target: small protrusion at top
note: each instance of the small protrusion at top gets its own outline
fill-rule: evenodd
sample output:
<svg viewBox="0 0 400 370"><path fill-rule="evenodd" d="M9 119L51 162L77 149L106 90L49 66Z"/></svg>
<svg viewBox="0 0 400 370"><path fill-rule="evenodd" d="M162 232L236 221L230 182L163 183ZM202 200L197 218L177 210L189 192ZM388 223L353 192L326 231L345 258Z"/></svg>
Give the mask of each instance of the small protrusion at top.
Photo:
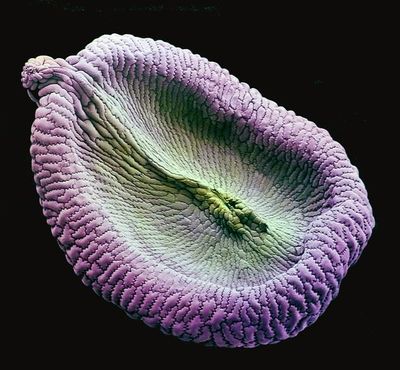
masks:
<svg viewBox="0 0 400 370"><path fill-rule="evenodd" d="M21 80L23 87L27 89L34 90L37 88L38 83L42 83L46 80L52 77L52 68L60 66L60 63L56 60L49 56L42 55L35 58L32 58L27 61L24 66L21 75Z"/></svg>

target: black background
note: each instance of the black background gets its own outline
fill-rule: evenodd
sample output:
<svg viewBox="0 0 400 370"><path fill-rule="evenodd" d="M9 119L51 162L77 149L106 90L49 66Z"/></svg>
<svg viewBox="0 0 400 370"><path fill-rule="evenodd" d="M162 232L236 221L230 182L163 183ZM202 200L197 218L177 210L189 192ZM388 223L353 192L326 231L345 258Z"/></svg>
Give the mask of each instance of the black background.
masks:
<svg viewBox="0 0 400 370"><path fill-rule="evenodd" d="M385 227L382 192L382 168L376 165L378 147L384 141L380 111L384 105L380 103L380 83L384 71L380 65L382 39L376 9L359 8L352 11L327 2L323 6L307 9L272 9L268 4L263 7L245 2L240 5L218 2L198 2L189 0L174 4L158 1L101 4L97 2L82 2L26 1L11 20L16 22L12 42L17 46L12 53L13 73L9 75L16 87L14 99L17 103L13 123L5 128L7 139L4 144L12 155L12 175L15 180L7 191L7 214L12 222L5 233L13 236L14 242L7 244L14 255L10 266L13 272L9 284L14 296L7 304L12 310L9 345L15 361L26 360L31 364L79 364L84 360L93 365L107 364L136 366L140 358L149 366L161 361L168 366L179 363L186 367L212 365L217 358L226 366L235 363L251 366L312 365L322 368L326 363L339 366L373 360L388 361L381 352L390 346L385 331L395 324L385 306L384 283L388 241L384 241ZM63 58L76 53L98 36L112 32L164 40L190 50L218 63L265 96L326 128L344 147L367 187L377 223L373 236L359 261L344 280L338 297L318 321L295 338L273 345L248 350L208 348L201 345L179 341L128 317L120 310L98 297L81 283L65 260L46 224L39 205L30 167L29 143L30 127L34 117L35 106L19 83L19 75L26 59L43 54Z"/></svg>

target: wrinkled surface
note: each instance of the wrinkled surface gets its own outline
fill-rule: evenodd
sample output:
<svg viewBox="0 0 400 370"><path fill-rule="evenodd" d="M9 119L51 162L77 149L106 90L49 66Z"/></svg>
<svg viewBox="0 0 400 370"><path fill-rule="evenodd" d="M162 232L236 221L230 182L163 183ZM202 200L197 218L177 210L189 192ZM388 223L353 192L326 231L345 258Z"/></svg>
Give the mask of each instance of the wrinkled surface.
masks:
<svg viewBox="0 0 400 370"><path fill-rule="evenodd" d="M338 293L340 283L350 266L358 259L370 236L374 221L364 186L342 147L313 123L261 97L258 91L239 81L215 63L161 41L137 38L129 35L107 35L95 40L79 53L64 60L43 56L27 61L22 74L23 85L38 104L31 139L32 166L41 204L48 223L76 274L98 294L122 308L128 314L179 338L218 346L249 347L276 342L294 336L317 319Z"/></svg>

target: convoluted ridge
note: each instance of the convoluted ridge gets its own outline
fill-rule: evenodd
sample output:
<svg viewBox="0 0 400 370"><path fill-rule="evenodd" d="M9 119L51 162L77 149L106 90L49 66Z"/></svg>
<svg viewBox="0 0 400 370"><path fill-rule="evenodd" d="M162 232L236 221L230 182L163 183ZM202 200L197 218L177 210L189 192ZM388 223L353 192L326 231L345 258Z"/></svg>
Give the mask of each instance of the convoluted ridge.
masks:
<svg viewBox="0 0 400 370"><path fill-rule="evenodd" d="M224 347L248 347L277 342L295 335L315 321L338 293L340 283L350 266L358 259L370 236L374 221L364 186L341 145L334 141L325 130L266 99L215 63L164 42L116 34L99 37L76 55L64 59L41 56L26 63L22 73L22 81L30 96L38 104L31 139L32 168L44 215L75 273L99 295L120 307L128 314L179 338Z"/></svg>

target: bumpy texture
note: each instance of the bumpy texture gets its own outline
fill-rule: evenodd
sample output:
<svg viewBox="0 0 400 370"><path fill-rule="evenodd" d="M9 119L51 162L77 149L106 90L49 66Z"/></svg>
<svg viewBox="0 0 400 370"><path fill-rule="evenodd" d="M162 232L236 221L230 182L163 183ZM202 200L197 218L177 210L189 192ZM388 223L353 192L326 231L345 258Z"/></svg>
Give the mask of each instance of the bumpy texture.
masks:
<svg viewBox="0 0 400 370"><path fill-rule="evenodd" d="M79 53L64 60L43 56L27 61L22 74L23 85L38 105L31 138L32 167L44 215L75 273L98 294L122 308L128 315L182 339L229 347L248 347L277 342L295 335L315 321L338 293L340 283L350 266L358 259L370 235L374 222L366 191L355 167L351 165L343 148L315 124L261 97L258 91L239 81L215 63L164 42L124 35L107 35L95 40Z"/></svg>

